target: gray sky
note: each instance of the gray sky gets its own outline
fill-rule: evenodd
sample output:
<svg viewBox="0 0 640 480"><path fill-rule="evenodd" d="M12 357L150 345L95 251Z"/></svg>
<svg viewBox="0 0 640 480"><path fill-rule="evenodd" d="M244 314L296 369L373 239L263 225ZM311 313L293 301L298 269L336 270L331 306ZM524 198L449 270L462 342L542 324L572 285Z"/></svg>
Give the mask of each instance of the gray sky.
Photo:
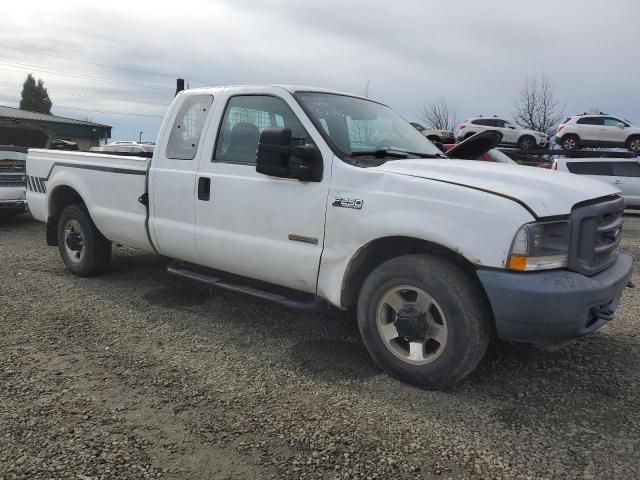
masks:
<svg viewBox="0 0 640 480"><path fill-rule="evenodd" d="M416 119L421 105L441 96L454 104L460 119L481 114L511 116L514 99L527 75L547 75L567 115L595 108L640 123L640 50L640 0L538 0L470 0L440 1L398 0L391 2L332 0L234 0L165 2L129 1L90 2L82 1L43 2L24 0L3 5L0 20L0 104L18 106L20 86L29 71L44 80L53 101L53 113L74 118L86 118L113 126L113 139L134 139L144 130L143 139L154 141L166 106L172 99L176 75L190 79L191 86L266 83L300 83L363 94L368 79L370 97L388 104L410 120ZM61 57L168 75L155 75L68 60ZM134 103L95 97L106 97L155 103ZM101 112L131 113L136 116Z"/></svg>

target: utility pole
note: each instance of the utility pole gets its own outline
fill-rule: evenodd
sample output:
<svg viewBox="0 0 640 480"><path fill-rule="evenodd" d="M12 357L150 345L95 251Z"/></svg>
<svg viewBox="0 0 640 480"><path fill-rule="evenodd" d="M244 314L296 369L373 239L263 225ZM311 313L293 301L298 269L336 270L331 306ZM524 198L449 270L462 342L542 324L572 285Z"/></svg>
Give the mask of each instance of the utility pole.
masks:
<svg viewBox="0 0 640 480"><path fill-rule="evenodd" d="M139 133L139 143L143 142L142 141L142 136L143 132L141 130Z"/></svg>

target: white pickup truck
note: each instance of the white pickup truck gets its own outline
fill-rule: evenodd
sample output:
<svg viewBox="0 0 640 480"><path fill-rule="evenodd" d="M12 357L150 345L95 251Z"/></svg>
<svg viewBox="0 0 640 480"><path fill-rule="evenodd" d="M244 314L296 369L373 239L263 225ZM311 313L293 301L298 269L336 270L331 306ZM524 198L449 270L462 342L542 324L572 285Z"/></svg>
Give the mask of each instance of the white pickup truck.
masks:
<svg viewBox="0 0 640 480"><path fill-rule="evenodd" d="M165 116L152 159L30 149L27 163L29 208L36 219L47 223L47 243L58 246L67 269L80 276L94 275L108 268L112 241L176 259L167 269L175 275L262 297L293 307L315 310L330 306L356 310L363 342L376 363L398 379L432 389L452 384L471 372L481 360L493 331L502 340L553 344L593 332L611 320L632 271L632 257L619 248L625 203L613 186L575 175L510 165L449 159L405 120L384 105L368 99L316 88L284 86L243 86L187 90L178 94Z"/></svg>

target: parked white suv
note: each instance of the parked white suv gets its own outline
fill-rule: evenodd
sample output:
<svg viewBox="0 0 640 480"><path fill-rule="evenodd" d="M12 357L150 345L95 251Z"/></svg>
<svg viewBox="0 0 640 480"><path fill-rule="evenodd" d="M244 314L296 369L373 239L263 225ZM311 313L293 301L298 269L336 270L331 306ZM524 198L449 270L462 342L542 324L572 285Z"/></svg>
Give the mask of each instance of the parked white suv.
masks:
<svg viewBox="0 0 640 480"><path fill-rule="evenodd" d="M549 137L545 133L522 128L511 122L497 117L479 117L475 118L470 118L461 123L456 137L459 142L477 133L487 130L496 130L503 134L501 145L510 146L514 145L523 150L527 150L540 147L544 148L548 146L549 142Z"/></svg>
<svg viewBox="0 0 640 480"><path fill-rule="evenodd" d="M583 175L608 183L619 189L626 202L626 208L633 209L640 209L640 162L634 158L599 158L560 158L553 162L551 169Z"/></svg>
<svg viewBox="0 0 640 480"><path fill-rule="evenodd" d="M559 125L554 139L564 150L574 150L580 147L623 147L635 153L640 153L640 127L634 125L617 117L604 114L592 115L584 114L570 117Z"/></svg>
<svg viewBox="0 0 640 480"><path fill-rule="evenodd" d="M412 126L418 130L424 136L432 142L449 143L455 143L455 137L454 132L447 130L434 129L430 128L426 128L420 124L416 122L410 122Z"/></svg>

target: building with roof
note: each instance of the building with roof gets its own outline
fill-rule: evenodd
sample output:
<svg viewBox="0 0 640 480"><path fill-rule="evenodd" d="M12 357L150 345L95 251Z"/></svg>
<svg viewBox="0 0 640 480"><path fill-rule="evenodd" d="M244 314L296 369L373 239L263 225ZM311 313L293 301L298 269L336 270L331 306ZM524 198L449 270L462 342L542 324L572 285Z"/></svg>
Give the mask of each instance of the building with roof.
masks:
<svg viewBox="0 0 640 480"><path fill-rule="evenodd" d="M23 110L11 107L0 105L0 122L3 124L22 124L35 125L47 131L51 137L50 140L61 139L68 140L77 144L80 150L89 150L91 147L100 145L101 140L105 140L111 138L111 126L81 120L77 120L59 116Z"/></svg>

